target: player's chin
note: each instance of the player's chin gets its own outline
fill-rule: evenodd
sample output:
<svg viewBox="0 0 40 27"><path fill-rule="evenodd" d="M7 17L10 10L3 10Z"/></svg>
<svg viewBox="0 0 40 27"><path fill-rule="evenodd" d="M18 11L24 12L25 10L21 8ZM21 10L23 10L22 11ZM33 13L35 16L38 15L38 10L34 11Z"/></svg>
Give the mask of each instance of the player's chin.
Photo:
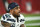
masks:
<svg viewBox="0 0 40 27"><path fill-rule="evenodd" d="M20 13L19 12L18 17L20 17Z"/></svg>

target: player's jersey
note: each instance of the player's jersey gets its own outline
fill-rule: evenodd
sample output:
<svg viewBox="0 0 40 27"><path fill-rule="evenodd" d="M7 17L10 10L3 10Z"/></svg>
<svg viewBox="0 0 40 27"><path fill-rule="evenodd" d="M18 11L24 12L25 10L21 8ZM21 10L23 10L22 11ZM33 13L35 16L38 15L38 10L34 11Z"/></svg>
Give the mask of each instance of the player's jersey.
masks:
<svg viewBox="0 0 40 27"><path fill-rule="evenodd" d="M4 14L1 18L1 21L3 21L7 22L11 24L11 27L20 27L20 25L24 24L25 20L23 15L21 13L19 18L18 16L18 21L17 23L17 18L16 18L12 15L9 13Z"/></svg>

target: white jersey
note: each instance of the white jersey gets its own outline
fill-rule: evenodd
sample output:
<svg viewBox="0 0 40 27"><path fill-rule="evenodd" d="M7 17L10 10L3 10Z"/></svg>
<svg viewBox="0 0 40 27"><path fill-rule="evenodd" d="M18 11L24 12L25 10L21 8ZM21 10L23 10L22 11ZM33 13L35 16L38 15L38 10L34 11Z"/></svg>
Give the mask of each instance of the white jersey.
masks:
<svg viewBox="0 0 40 27"><path fill-rule="evenodd" d="M4 14L1 18L1 21L7 22L11 24L11 27L20 27L20 25L24 24L25 20L23 15L21 13L19 18L18 16L18 21L17 23L17 18L16 18L12 15L9 13Z"/></svg>

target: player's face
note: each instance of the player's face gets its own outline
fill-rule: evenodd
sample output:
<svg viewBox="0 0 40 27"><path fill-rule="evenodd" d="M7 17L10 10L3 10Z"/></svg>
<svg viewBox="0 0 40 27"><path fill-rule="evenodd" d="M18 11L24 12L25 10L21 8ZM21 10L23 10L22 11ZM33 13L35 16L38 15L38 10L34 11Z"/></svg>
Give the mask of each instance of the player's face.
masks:
<svg viewBox="0 0 40 27"><path fill-rule="evenodd" d="M12 13L16 16L20 16L20 7L18 6L16 7L12 10L13 12Z"/></svg>

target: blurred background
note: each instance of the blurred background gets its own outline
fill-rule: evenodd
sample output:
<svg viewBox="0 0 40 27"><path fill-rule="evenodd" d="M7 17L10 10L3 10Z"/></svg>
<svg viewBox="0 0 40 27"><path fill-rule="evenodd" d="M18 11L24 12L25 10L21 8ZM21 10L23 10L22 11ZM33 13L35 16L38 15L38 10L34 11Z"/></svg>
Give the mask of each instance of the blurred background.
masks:
<svg viewBox="0 0 40 27"><path fill-rule="evenodd" d="M21 11L21 12L24 16L26 21L25 24L26 27L40 27L40 0L0 0L0 19L1 17L1 16L7 12L8 12L8 5L13 2L15 2L19 4Z"/></svg>

